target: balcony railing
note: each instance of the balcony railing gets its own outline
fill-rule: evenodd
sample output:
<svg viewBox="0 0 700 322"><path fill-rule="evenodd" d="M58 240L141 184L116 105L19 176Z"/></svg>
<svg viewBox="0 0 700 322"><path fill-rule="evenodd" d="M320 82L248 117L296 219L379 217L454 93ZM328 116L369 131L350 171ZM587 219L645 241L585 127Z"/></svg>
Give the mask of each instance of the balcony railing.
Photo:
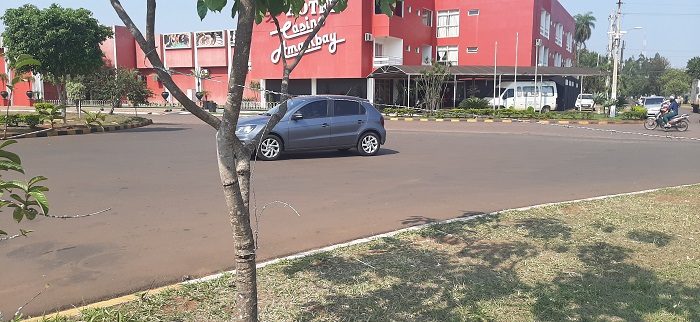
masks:
<svg viewBox="0 0 700 322"><path fill-rule="evenodd" d="M401 57L387 56L375 56L374 59L374 67L380 67L388 65L402 65L403 63L403 58Z"/></svg>

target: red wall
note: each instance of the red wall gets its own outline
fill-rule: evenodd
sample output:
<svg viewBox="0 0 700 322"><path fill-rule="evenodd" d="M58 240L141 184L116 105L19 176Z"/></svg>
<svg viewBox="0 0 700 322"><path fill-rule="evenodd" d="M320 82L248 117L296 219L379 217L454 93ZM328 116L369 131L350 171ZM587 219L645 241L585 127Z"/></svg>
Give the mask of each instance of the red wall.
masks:
<svg viewBox="0 0 700 322"><path fill-rule="evenodd" d="M535 39L543 38L543 45L549 48L552 55L557 52L563 55L563 61L567 58L573 59L573 53L566 51L566 37L561 47L555 44L555 31L553 27L554 22L563 23L564 31L574 33L575 21L557 0L513 1L500 1L478 0L468 2L457 0L436 1L435 16L437 18L437 11L460 9L460 26L459 37L453 38L436 38L437 46L457 45L459 49L459 65L493 65L496 47L498 41L498 65L504 66L515 65L516 39L518 33L518 56L517 60L519 66L534 66L536 58ZM550 35L549 40L540 35L540 8L544 8L551 14ZM479 15L469 16L467 11L473 9L479 9ZM478 47L478 53L467 53L467 47ZM550 66L553 62L553 58L548 61ZM435 25L437 27L437 19Z"/></svg>
<svg viewBox="0 0 700 322"><path fill-rule="evenodd" d="M374 9L373 1L352 2L343 13L331 13L325 25L317 34L316 39L323 39L324 43L317 50L307 53L291 75L291 79L328 78L364 78L372 71L370 65L366 64L367 59L371 60L372 54L372 45L364 41L364 32L369 32L369 26L363 25L363 14L373 13ZM255 79L282 79L282 64L279 52L279 39L277 35L269 35L272 31L276 30L274 24L270 18L266 18L260 25L255 25L251 47L251 54L252 68L250 76ZM300 45L306 39L305 35L293 36L296 29L308 23L316 23L321 16L320 11L315 5L297 19L283 15L279 17L281 25L288 24L289 28L285 33L287 35L286 46L291 47Z"/></svg>

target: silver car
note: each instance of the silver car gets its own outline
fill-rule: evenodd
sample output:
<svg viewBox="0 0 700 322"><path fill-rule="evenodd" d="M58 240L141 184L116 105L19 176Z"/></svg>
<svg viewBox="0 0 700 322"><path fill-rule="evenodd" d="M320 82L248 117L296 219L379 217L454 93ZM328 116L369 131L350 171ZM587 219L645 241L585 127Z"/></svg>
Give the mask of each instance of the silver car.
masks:
<svg viewBox="0 0 700 322"><path fill-rule="evenodd" d="M288 110L277 125L267 135L262 138L257 150L257 157L262 160L277 160L283 152L310 150L336 149L345 151L356 147L360 155L368 156L377 154L381 145L385 144L386 136L383 116L368 100L356 97L336 95L298 96L288 101ZM239 139L246 143L253 139L266 125L271 115L278 111L279 105L259 116L240 119L237 127L236 134Z"/></svg>
<svg viewBox="0 0 700 322"><path fill-rule="evenodd" d="M647 111L647 116L654 116L658 113L661 108L665 98L660 96L651 96L649 97L643 97L642 100L642 105Z"/></svg>

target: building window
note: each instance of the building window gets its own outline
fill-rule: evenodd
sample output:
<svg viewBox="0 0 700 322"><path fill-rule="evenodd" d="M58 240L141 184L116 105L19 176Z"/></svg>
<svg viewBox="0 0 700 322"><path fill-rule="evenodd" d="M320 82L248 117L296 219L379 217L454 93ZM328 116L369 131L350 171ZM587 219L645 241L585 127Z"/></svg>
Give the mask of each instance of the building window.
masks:
<svg viewBox="0 0 700 322"><path fill-rule="evenodd" d="M478 16L480 12L480 10L478 9L470 9L472 10L468 10L468 16Z"/></svg>
<svg viewBox="0 0 700 322"><path fill-rule="evenodd" d="M458 37L459 35L459 10L450 10L446 11L438 11L437 20L437 38Z"/></svg>
<svg viewBox="0 0 700 322"><path fill-rule="evenodd" d="M566 49L568 52L572 52L573 43L573 39L572 34L571 32L567 32L566 35Z"/></svg>
<svg viewBox="0 0 700 322"><path fill-rule="evenodd" d="M379 43L375 43L375 57L380 57L384 56L383 44Z"/></svg>
<svg viewBox="0 0 700 322"><path fill-rule="evenodd" d="M423 9L422 19L425 26L432 27L433 25L433 13L432 11L427 9Z"/></svg>
<svg viewBox="0 0 700 322"><path fill-rule="evenodd" d="M457 65L458 61L458 46L437 46L437 61L441 63L448 63L451 65Z"/></svg>
<svg viewBox="0 0 700 322"><path fill-rule="evenodd" d="M467 47L467 53L478 53L478 47Z"/></svg>
<svg viewBox="0 0 700 322"><path fill-rule="evenodd" d="M413 7L409 6L407 8L408 13L411 13L412 12L412 8Z"/></svg>
<svg viewBox="0 0 700 322"><path fill-rule="evenodd" d="M416 47L415 50L416 53L420 53L420 47Z"/></svg>
<svg viewBox="0 0 700 322"><path fill-rule="evenodd" d="M411 46L409 45L406 46L406 51L409 52L411 51Z"/></svg>
<svg viewBox="0 0 700 322"><path fill-rule="evenodd" d="M394 10L394 15L399 17L403 17L404 15L404 1L399 1L401 0L397 1L396 2Z"/></svg>
<svg viewBox="0 0 700 322"><path fill-rule="evenodd" d="M546 10L542 9L541 12L541 17L540 34L546 38L549 39L550 28L551 16Z"/></svg>
<svg viewBox="0 0 700 322"><path fill-rule="evenodd" d="M563 25L560 23L555 23L555 42L558 46L562 47L563 41Z"/></svg>

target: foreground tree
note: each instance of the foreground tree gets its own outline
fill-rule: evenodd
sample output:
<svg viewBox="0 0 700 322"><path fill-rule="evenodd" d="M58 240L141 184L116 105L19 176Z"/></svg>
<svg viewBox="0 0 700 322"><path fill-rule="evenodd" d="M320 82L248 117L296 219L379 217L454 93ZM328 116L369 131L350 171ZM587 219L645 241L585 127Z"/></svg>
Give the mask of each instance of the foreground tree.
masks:
<svg viewBox="0 0 700 322"><path fill-rule="evenodd" d="M238 321L257 321L258 310L257 305L256 250L250 219L250 157L262 136L267 134L281 118L281 111L270 118L265 131L261 131L256 138L244 145L235 135L246 77L254 22L260 23L267 14L273 17L289 12L297 16L305 4L305 0L234 0L231 12L232 18L237 16L236 35L236 48L234 52L232 73L229 80L228 93L222 118L215 117L200 108L178 88L168 73L156 51L155 36L156 0L147 0L146 25L146 37L135 25L118 0L110 0L112 6L134 37L165 86L171 93L186 109L216 130L217 154L220 175L232 227L236 257L235 261L236 275L236 312ZM205 17L209 11L220 12L227 4L227 0L197 0L197 11L201 18ZM382 11L388 14L396 0L376 0ZM347 7L348 0L334 0L336 12ZM310 34L303 46L308 46L314 34ZM319 5L325 6L332 1L318 0ZM320 22L314 30L316 31L324 25Z"/></svg>
<svg viewBox="0 0 700 322"><path fill-rule="evenodd" d="M93 17L91 12L85 9L70 9L54 4L45 9L40 9L33 5L28 4L15 9L8 9L0 19L5 24L6 28L2 35L4 39L4 46L8 48L6 54L11 57L29 53L43 64L33 68L34 72L42 75L56 86L61 105L65 105L66 99L65 85L71 76L88 75L99 70L104 65L103 54L99 45L112 35L111 28L102 25Z"/></svg>
<svg viewBox="0 0 700 322"><path fill-rule="evenodd" d="M9 56L5 54L6 65L10 75L4 74L0 74L0 79L3 85L2 92L3 96L7 96L8 102L12 102L12 98L17 84L21 82L26 82L31 81L32 77L21 72L23 70L30 70L41 65L41 63L30 55L22 54L15 56ZM3 132L3 139L6 138L8 122L9 120L9 109L11 104L8 104L6 109L4 129ZM6 87L10 91L8 92L4 91Z"/></svg>

